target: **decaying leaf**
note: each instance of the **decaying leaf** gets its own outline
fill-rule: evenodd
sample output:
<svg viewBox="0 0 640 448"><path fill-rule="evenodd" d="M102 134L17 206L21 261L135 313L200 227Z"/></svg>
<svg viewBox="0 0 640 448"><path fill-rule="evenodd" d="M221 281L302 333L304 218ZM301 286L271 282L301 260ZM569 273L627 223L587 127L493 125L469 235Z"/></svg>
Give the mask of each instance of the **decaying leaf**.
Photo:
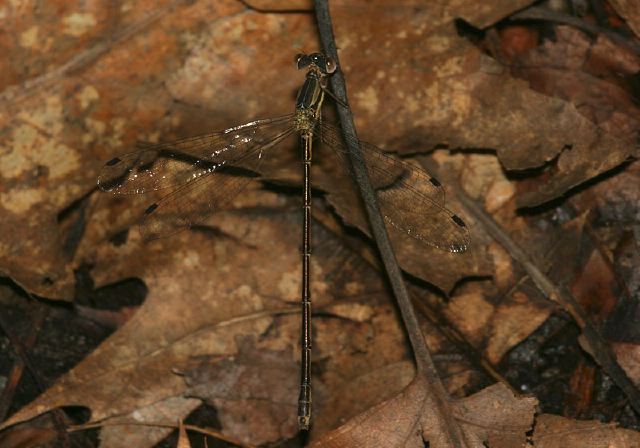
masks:
<svg viewBox="0 0 640 448"><path fill-rule="evenodd" d="M129 414L105 419L100 434L101 444L106 447L134 446L139 447L153 446L165 438L171 433L176 422L172 420L175 416L187 415L200 404L200 400L181 397L170 397L138 408Z"/></svg>
<svg viewBox="0 0 640 448"><path fill-rule="evenodd" d="M87 29L73 28L77 49L91 56L76 62L75 70L63 69L69 50L57 55L58 76L41 76L37 82L12 86L13 93L4 97L8 113L4 115L5 147L2 176L13 186L2 193L7 227L2 235L31 232L19 241L32 241L31 245L17 244L15 239L4 241L13 257L4 261L2 269L31 291L58 298L70 297L72 264L59 262L65 235L56 236L55 216L93 188L96 171L100 161L131 146L136 139L166 139L178 134L189 135L291 111L293 90L299 82L287 61L288 35L300 36L292 45L309 47L311 20L301 15L265 15L249 12L233 16L242 6L235 1L214 5L171 3L159 9L139 5L129 12L130 27L91 30L100 37L116 34L116 45L92 47ZM455 148L493 148L509 170L540 166L562 154L556 179L518 202L525 206L555 198L571 187L622 162L628 155L628 142L587 120L568 101L538 93L485 55L455 28L459 17L478 27L487 27L531 2L493 4L478 8L476 4L463 1L420 8L399 4L378 17L373 31L359 18L376 12L376 5L335 4L335 17L344 67L353 95L353 107L364 138L381 146L387 144L402 152L433 149L437 144ZM405 262L409 271L449 289L452 283L443 272L460 272L459 260L432 262L433 257L425 257L429 270ZM106 5L95 10L81 12L96 23L113 13ZM30 51L44 52L37 40L29 40L29 23L15 32L23 34ZM204 17L219 17L194 38L190 30L205 22ZM39 264L15 261L19 254L31 255L37 249ZM243 41L228 42L233 29L244 29ZM485 271L488 266L473 260L461 268ZM376 49L375 58L353 43L361 41ZM243 44L262 40L265 46L244 50ZM351 223L362 227L361 218L346 216ZM13 81L19 79L19 67L12 67ZM420 252L409 248L407 261ZM207 114L183 104L207 108ZM189 42L190 50L185 53L180 42ZM152 80L158 77L166 80L162 85Z"/></svg>
<svg viewBox="0 0 640 448"><path fill-rule="evenodd" d="M246 442L257 440L275 441L292 437L297 431L297 422L293 417L297 410L297 397L295 393L299 379L297 363L292 359L291 352L285 353L257 350L249 339L239 344L238 354L231 359L214 360L208 359L198 366L186 372L186 381L189 387L186 392L187 396L197 397L214 406L218 412L218 418L228 434ZM261 419L256 419L255 415L262 415Z"/></svg>
<svg viewBox="0 0 640 448"><path fill-rule="evenodd" d="M247 442L258 444L294 436L297 430L295 409L298 374L296 346L299 336L299 319L297 301L300 274L299 257L296 250L298 221L296 214L279 211L267 218L259 215L226 214L209 223L220 233L184 233L143 245L134 231L126 244L103 246L94 272L101 285L129 275L142 278L149 287L149 297L135 315L100 347L35 401L4 422L5 427L59 406L80 405L91 409L91 421L105 421L104 438L124 437L136 446L147 446L167 433L167 428L153 428L153 423L174 423L176 417L185 418L198 401L204 400L216 404L226 431ZM317 236L326 242L314 252L312 292L317 310L329 305L362 308L359 302L363 296L373 310L363 322L341 318L314 319L316 362L324 358L343 360L349 359L351 363L338 362L329 370L330 377L314 379L316 411L322 412L323 404L345 380L371 369L405 360L410 354L403 348L399 350L403 334L379 281L368 266L356 262L348 252L338 255L339 243L318 232ZM241 349L237 342L244 335L256 338L256 348ZM128 419L149 423L146 427L129 425L124 433L119 429ZM277 196L263 194L260 203L278 205ZM180 260L180 272L177 278L173 260ZM260 430L246 431L252 420ZM331 275L335 280L329 284L322 279L324 275ZM278 265L278 276L273 276L273 264Z"/></svg>
<svg viewBox="0 0 640 448"><path fill-rule="evenodd" d="M533 440L536 447L543 448L579 447L581 446L609 448L629 448L640 445L640 436L637 432L619 428L612 424L605 424L595 421L577 421L553 415L544 414L537 417Z"/></svg>
<svg viewBox="0 0 640 448"><path fill-rule="evenodd" d="M76 270L87 266L98 287L135 277L150 289L146 301L126 324L39 397L2 424L2 429L60 406L77 405L91 409L91 423L104 422L100 435L103 446L153 446L170 431L153 423L175 424L203 402L215 405L223 431L255 445L294 437L299 330L300 239L298 195L302 168L294 141L271 150L261 179L200 227L144 246L133 226L153 197L114 198L96 194L96 175L105 160L134 148L137 140L155 141L186 137L292 112L295 92L304 76L290 62L298 51L318 49L312 15L260 11L308 8L305 2L237 2L140 1L124 5L102 2L39 6L36 13L24 14L33 4L0 11L8 26L0 64L0 271L23 289L46 299L73 300ZM577 26L553 26L553 37L535 30L515 52L510 17L535 2L528 0L482 2L459 0L451 2L331 2L341 62L361 138L400 156L430 152L447 192L446 206L463 217L471 231L471 248L466 254L452 254L426 247L390 228L393 245L418 301L464 338L469 353L456 352L436 329L424 330L431 349L443 358L437 368L449 375L446 386L461 395L488 383L479 364L446 361L467 355L495 368L509 351L535 331L553 310L513 258L461 207L455 185L459 182L534 259L604 315L618 305L613 287L622 284L610 269L608 248L591 251L589 261L581 258L593 207L607 223L631 223L637 214L637 164L619 169L637 151L638 107L631 91L640 66L637 52L606 35L586 33ZM317 148L313 169L314 203L328 204L339 227L340 240L315 225L312 270L314 310L314 444L325 446L447 446L443 424L432 417L429 386L414 376L411 354L383 278L355 254L374 253L366 239L368 228L355 188ZM521 447L532 427L534 398L516 398L503 386L497 385L450 404L470 446ZM597 424L541 415L533 431L535 445L587 446L588 435L616 446L634 446L635 433ZM613 345L621 365L637 381L637 344L632 329ZM632 1L612 0L611 4L637 35L638 11ZM637 235L627 231L626 240L615 235L605 245L625 246L637 258ZM565 195L571 195L578 218L565 216ZM517 208L541 205L551 208L520 215ZM327 97L325 120L330 121L334 102ZM619 181L592 185L607 173ZM488 42L495 35L503 39L497 50Z"/></svg>
<svg viewBox="0 0 640 448"><path fill-rule="evenodd" d="M423 447L426 441L431 448L450 447L452 443L446 439L446 429L441 421L437 421L431 411L436 404L431 401L427 383L423 380L415 379L412 383L399 395L357 416L339 428L326 434L312 445L316 447L355 447L376 446L397 447ZM480 448L486 446L501 448L520 446L526 441L526 433L532 428L534 411L537 401L533 398L517 398L503 385L497 384L474 395L451 404L455 417L463 429L466 446Z"/></svg>
<svg viewBox="0 0 640 448"><path fill-rule="evenodd" d="M631 0L611 0L610 3L620 15L622 17L625 19L628 25L634 32L636 36L640 35L640 9L637 4Z"/></svg>

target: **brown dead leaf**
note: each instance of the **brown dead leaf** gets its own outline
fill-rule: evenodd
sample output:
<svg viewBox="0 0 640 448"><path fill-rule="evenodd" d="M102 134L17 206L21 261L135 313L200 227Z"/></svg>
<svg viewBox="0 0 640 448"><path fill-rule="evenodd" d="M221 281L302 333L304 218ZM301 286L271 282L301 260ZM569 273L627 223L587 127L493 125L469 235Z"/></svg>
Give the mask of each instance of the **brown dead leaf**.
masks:
<svg viewBox="0 0 640 448"><path fill-rule="evenodd" d="M499 30L500 40L500 51L503 56L510 61L512 61L519 56L526 53L537 46L540 38L538 30L529 27L518 25L510 25Z"/></svg>
<svg viewBox="0 0 640 448"><path fill-rule="evenodd" d="M436 406L431 400L426 381L419 379L415 380L399 395L357 416L339 428L326 434L310 446L317 447L363 447L367 446L404 447L423 447L426 441L433 448L447 448L452 445L444 438L446 433L442 422L436 421L431 410ZM526 439L526 433L531 429L536 402L534 398L517 398L503 385L499 383L474 395L452 403L453 414L463 429L466 446L481 448L487 446L498 448L510 448L522 445Z"/></svg>
<svg viewBox="0 0 640 448"><path fill-rule="evenodd" d="M628 26L632 29L636 36L640 36L640 5L636 2L632 0L610 0L609 3L622 18L626 20Z"/></svg>
<svg viewBox="0 0 640 448"><path fill-rule="evenodd" d="M291 349L287 352L261 351L256 349L252 341L248 339L239 343L238 354L231 359L216 360L211 358L203 361L200 365L185 372L188 387L187 396L197 397L214 406L218 413L218 418L226 433L247 443L257 440L276 441L292 437L297 431L297 422L293 417L297 409L297 396L295 392L299 385L298 365L291 355ZM256 420L256 414L263 417Z"/></svg>
<svg viewBox="0 0 640 448"><path fill-rule="evenodd" d="M49 428L26 427L24 428L13 428L0 436L0 446L10 448L26 448L44 446L55 443L58 435L56 430Z"/></svg>
<svg viewBox="0 0 640 448"><path fill-rule="evenodd" d="M552 138L547 129L546 162L558 156L553 170L547 173L551 177L541 179L537 190L524 193L518 199L519 206L533 206L545 202L586 181L621 164L633 153L635 136L640 128L640 122L637 118L637 104L620 82L620 77L634 75L640 68L639 56L613 44L605 37L599 36L595 43L582 32L570 27L558 27L555 41L546 40L543 45L529 52L518 61L523 67L515 72L528 81L535 90L553 97L559 108L570 108L572 114L537 115L546 119L541 122L554 133ZM536 160L534 155L516 151L522 159L509 161L500 157L508 168L522 169L538 166L542 160ZM573 131L560 137L569 122L565 121L571 116ZM564 141L564 148L559 148L559 137Z"/></svg>
<svg viewBox="0 0 640 448"><path fill-rule="evenodd" d="M246 2L246 4L257 10L263 10L271 12L280 11L284 12L295 11L300 11L304 10L309 11L313 11L313 2L309 0L251 0Z"/></svg>
<svg viewBox="0 0 640 448"><path fill-rule="evenodd" d="M480 293L471 293L452 297L444 311L449 320L478 348L482 350L489 361L495 365L499 362L504 354L531 334L552 313L552 307L546 302L532 299L521 291L516 291L509 296L504 298L499 305L491 304Z"/></svg>
<svg viewBox="0 0 640 448"><path fill-rule="evenodd" d="M632 215L635 211L635 207L640 201L640 189L636 188L640 180L640 163L632 163L623 171L594 185L589 191L575 197L575 204L582 209L594 208L603 221L622 224L627 220L626 216Z"/></svg>
<svg viewBox="0 0 640 448"><path fill-rule="evenodd" d="M237 353L235 337L244 334L261 335L272 325L276 310L286 307L286 300L293 300L298 292L299 260L295 249L297 232L283 233L283 222L273 221L271 226L263 219L246 220L227 217L224 221L225 231L244 239L244 244L229 238L212 239L205 234L183 234L144 246L134 236L126 245L101 247L95 273L100 283L137 275L149 286L149 296L139 311L98 349L30 405L13 416L5 425L9 425L61 405L76 404L91 408L93 421L126 414L172 397L181 397L187 387L183 378L175 373L185 369L193 358L228 356ZM316 277L314 289L318 302L322 303L322 284ZM276 263L280 269L278 278L272 278L270 263ZM185 415L172 415L172 422ZM252 244L257 244L261 249L252 249ZM295 314L289 319L298 319ZM293 339L286 344L293 345Z"/></svg>
<svg viewBox="0 0 640 448"><path fill-rule="evenodd" d="M521 170L541 166L562 154L559 164L562 171L554 175L553 182L540 186L538 201L548 200L561 194L569 188L621 163L628 155L632 146L612 130L589 120L571 103L562 98L555 98L532 90L527 83L513 79L501 64L481 54L467 42L456 35L453 27L447 27L440 22L430 29L428 37L422 41L422 52L416 54L411 46L397 48L372 42L378 49L376 57L394 62L388 69L375 67L353 70L346 67L347 79L352 83L369 85L366 107L360 107L359 97L354 101L357 115L363 128L371 130L365 139L376 142L390 141L395 148L423 146L429 148L442 143L452 147L492 148L497 151L500 159L507 169ZM380 34L386 39L407 24L399 13L386 15L378 26L389 31ZM416 100L430 104L426 109L411 108ZM343 61L358 50L344 49ZM405 99L393 108L395 94ZM421 11L417 11L410 20L421 21ZM415 89L412 79L420 79L420 89ZM533 197L521 204L533 205ZM585 164L593 164L592 169L585 171ZM393 90L384 89L391 81ZM404 90L404 86L411 86L411 93ZM429 9L428 14L432 19L434 11ZM563 151L569 145L572 151ZM466 15L457 10L458 16Z"/></svg>
<svg viewBox="0 0 640 448"><path fill-rule="evenodd" d="M239 352L236 336L253 336L261 353L277 352L290 364L296 363L299 320L287 310L299 293L298 218L273 219L286 203L284 196L256 195L252 189L233 203L238 207L254 207L254 213L222 213L199 230L141 247L136 231L119 247L106 239L127 230L150 201L147 197L128 200L91 195L101 162L132 147L136 139L157 141L208 132L259 118L289 113L302 76L291 68L291 59L301 48L316 50L312 17L304 14L261 14L233 1L158 4L144 0L124 10L97 3L41 9L40 13L6 17L15 40L0 42L9 57L0 62L0 126L2 138L0 156L0 270L28 290L49 298L71 298L74 267L91 263L99 286L137 276L149 286L149 298L132 319L89 357L4 425L71 403L90 407L93 421L143 417L147 423L164 417L172 423L186 416L201 400L183 398L188 388L179 372L192 372L193 363L218 360L218 375L245 373L254 381L259 375L253 365L232 360ZM515 204L530 205L547 201L621 163L635 146L628 140L635 134L637 109L611 74L631 74L638 70L638 59L599 37L594 44L580 34L560 27L558 41L528 53L543 65L568 60L564 75L551 82L553 70L521 80L459 32L459 18L479 28L488 28L532 1L456 2L429 3L345 2L332 4L341 59L362 139L404 154L443 148L492 150L478 157L439 151L435 159L442 170L461 180L532 253L546 246L546 233L515 214ZM332 428L359 412L383 427L406 409L437 442L437 425L415 407L414 396L426 403L424 385L410 385L411 396L402 395L370 411L366 409L406 384L409 356L402 331L379 278L346 255L342 245L325 243L314 249L314 305L328 313L315 320L314 351L318 428ZM510 290L522 274L504 253L471 221L472 252L459 256L431 250L393 236L402 266L408 272L449 292L467 276L495 275L497 291L457 290L446 313L494 362L535 328L547 312L527 290ZM314 185L325 192L347 224L367 232L353 188L336 180L320 159L314 168ZM289 421L274 419L268 406L248 413L246 402L234 409L226 402L225 423L240 432L239 418L250 417L268 422L256 443L290 434ZM287 185L299 185L299 155L285 145L272 152L268 180ZM105 440L132 441L129 446L141 447L157 441L165 432L130 426L125 439L116 427L101 430ZM502 171L541 167L557 163L531 191L524 191ZM86 229L77 251L65 249L76 224ZM500 440L501 435L484 431L477 440ZM341 394L349 396L354 406L336 404ZM456 197L449 193L448 207L458 212ZM265 380L283 374L278 364ZM246 391L248 401L260 398L255 390ZM227 390L240 385L224 378ZM629 365L635 359L633 350L627 350ZM571 88L584 83L594 91ZM406 431L410 441L421 437ZM493 163L476 163L482 157Z"/></svg>
<svg viewBox="0 0 640 448"><path fill-rule="evenodd" d="M518 0L514 1L504 0L495 0L490 3L481 4L476 4L474 9L471 4L463 0L450 2L449 6L451 15L463 19L478 28L485 28L495 24L507 16L535 2L531 0Z"/></svg>
<svg viewBox="0 0 640 448"><path fill-rule="evenodd" d="M577 274L571 287L571 291L583 308L593 317L595 322L600 322L610 316L616 305L620 293L612 267L609 261L602 252L598 248L594 248L589 256L583 266L583 270Z"/></svg>
<svg viewBox="0 0 640 448"><path fill-rule="evenodd" d="M357 415L366 411L376 405L393 397L410 384L415 375L415 368L412 362L403 361L366 372L361 375L350 379L337 388L334 395L323 405L314 423L314 434L323 434L331 429L335 429Z"/></svg>
<svg viewBox="0 0 640 448"><path fill-rule="evenodd" d="M12 24L13 46L3 52L12 62L3 70L0 123L3 150L0 154L0 205L3 217L1 234L12 237L0 240L0 270L31 292L53 299L71 299L73 292L72 254L65 253L65 227L56 222L59 214L95 188L97 170L106 159L133 146L136 140L157 140L160 134L164 138L184 120L183 132L203 132L225 126L216 120L222 117L227 125L279 111L273 99L282 98L280 112L291 109L290 94L300 81L292 77L276 82L253 70L247 71L248 63L255 51L246 52L227 47L226 56L220 40L228 41L232 29L255 30L231 46L257 41L266 29L274 48L286 48L291 34L298 35L299 43L309 47L311 19L303 15L283 17L248 13L233 17L244 7L236 1L213 2L146 2L142 1L123 12L109 3L67 5L63 8L42 8L35 14L11 13L17 15L3 19ZM213 99L224 112L219 116L209 113L204 124L201 111L199 119L194 119L173 101L172 92L188 71L201 100ZM269 102L254 102L252 94L244 99L240 89L228 89L232 85L250 85L263 91L270 91ZM279 52L283 68L290 68L294 50ZM217 49L217 54L199 54L195 50L207 42ZM202 88L201 69L210 75L224 77L225 81L206 79L206 88ZM269 66L278 67L273 52L268 53ZM281 26L292 27L289 32L280 34ZM205 32L202 25L217 23ZM242 112L234 117L233 104ZM197 56L187 58L192 50Z"/></svg>
<svg viewBox="0 0 640 448"><path fill-rule="evenodd" d="M615 354L616 358L629 377L636 384L640 383L640 345L636 342L633 343L617 342L612 344L612 347Z"/></svg>
<svg viewBox="0 0 640 448"><path fill-rule="evenodd" d="M93 272L99 285L132 276L141 278L150 289L146 301L129 321L82 362L35 401L3 423L6 427L59 406L78 405L91 408L91 422L103 421L102 439L126 441L137 447L151 446L167 434L167 428L154 428L153 423L171 423L185 416L204 399L216 404L223 429L248 443L259 444L291 437L297 432L295 407L297 398L299 321L298 307L290 306L299 299L300 269L298 250L299 215L278 210L266 214L264 209L257 213L239 211L219 214L209 224L219 233L186 232L141 246L137 232L132 232L126 244L100 246ZM360 374L409 359L400 325L378 275L318 229L314 237L324 242L314 251L312 290L316 309L360 309L366 304L371 309L358 320L332 317L314 319L314 362L327 364L326 372L314 377L314 416L330 413L337 420L343 417L323 403L335 397L336 390ZM379 396L388 385L380 383L353 394L356 401L367 402L357 395ZM262 193L253 199L264 206L280 204L276 195ZM255 338L255 349L241 351L238 341L244 335ZM131 420L148 423L149 427L125 424Z"/></svg>
<svg viewBox="0 0 640 448"><path fill-rule="evenodd" d="M559 416L544 414L537 416L535 430L533 436L534 445L538 448L580 448L584 447L595 448L628 448L640 446L640 434L634 431L618 428L613 424L605 424L595 421L580 421L567 419Z"/></svg>
<svg viewBox="0 0 640 448"><path fill-rule="evenodd" d="M100 431L100 441L106 447L149 447L154 446L168 436L174 430L175 418L181 418L188 415L201 404L201 400L179 397L169 397L139 408L127 415L112 417L101 422L103 426Z"/></svg>
<svg viewBox="0 0 640 448"><path fill-rule="evenodd" d="M47 10L15 26L22 46L11 48L12 59L31 62L11 67L7 82L28 78L4 94L5 113L1 118L8 152L2 159L4 230L0 235L13 235L3 243L12 259L0 259L0 268L30 291L52 298L71 297L72 268L61 250L66 237L56 222L57 214L93 189L99 162L131 147L136 139L155 140L200 133L291 111L293 94L301 78L291 71L289 60L301 47L314 48L312 18L298 14L262 14L243 10L239 2L137 4L121 18L107 5L94 5L85 10L65 9L66 22L58 20L59 11ZM334 10L338 41L362 137L380 146L389 145L401 151L429 150L438 145L495 149L506 167L538 166L558 155L567 144L578 145L567 137L582 128L587 141L598 134L597 127L582 118L570 104L535 92L485 55L455 29L455 20L460 17L481 28L495 23L531 1L489 3L478 8L477 2L461 1L428 6L351 3L336 4ZM410 247L399 247L405 269L448 290L462 275L487 273L488 263L475 253L466 260ZM614 142L606 134L596 141L609 153ZM51 37L52 47L42 49L34 35ZM97 28L82 28L77 17L101 25ZM344 214L350 222L362 228L361 218ZM361 41L376 49L375 56L362 49ZM610 158L606 166L613 166L620 157ZM65 35L74 45L62 45ZM26 67L43 67L29 74ZM560 186L544 197L562 192ZM565 187L580 181L572 178ZM101 219L99 210L91 219Z"/></svg>

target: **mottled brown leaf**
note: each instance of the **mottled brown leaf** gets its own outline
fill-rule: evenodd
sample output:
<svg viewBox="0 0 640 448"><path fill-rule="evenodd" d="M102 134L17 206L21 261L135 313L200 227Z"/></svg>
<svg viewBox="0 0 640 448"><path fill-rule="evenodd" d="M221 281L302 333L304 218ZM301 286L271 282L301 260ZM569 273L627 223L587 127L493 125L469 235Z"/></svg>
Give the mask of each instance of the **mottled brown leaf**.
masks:
<svg viewBox="0 0 640 448"><path fill-rule="evenodd" d="M640 446L640 434L636 432L619 428L614 424L606 424L596 421L577 421L554 415L542 414L536 418L536 424L533 438L535 446L539 448L577 448L581 447L598 448L628 448Z"/></svg>
<svg viewBox="0 0 640 448"><path fill-rule="evenodd" d="M279 352L267 350L257 350L251 340L244 340L239 345L237 355L230 359L207 359L201 364L185 373L185 379L189 387L186 392L188 396L200 398L217 409L218 419L227 433L247 443L256 440L273 442L292 437L297 431L297 421L291 417L297 412L297 396L295 392L299 385L298 365L292 357L290 352ZM256 415L262 415L261 419L256 419Z"/></svg>
<svg viewBox="0 0 640 448"><path fill-rule="evenodd" d="M444 438L446 433L443 422L437 421L432 410L436 405L431 400L426 382L415 378L412 383L399 395L357 416L339 428L328 433L311 446L318 447L364 447L368 446L403 447L423 447L427 441L430 447L439 448L449 447L450 443ZM536 400L532 398L517 398L504 385L496 384L474 395L458 401L452 404L454 415L463 429L466 446L481 448L487 446L498 448L508 448L522 445L526 439L526 432L531 429Z"/></svg>
<svg viewBox="0 0 640 448"><path fill-rule="evenodd" d="M627 24L634 32L636 36L640 36L640 5L636 2L632 0L609 0L611 5L622 18L626 20Z"/></svg>
<svg viewBox="0 0 640 448"><path fill-rule="evenodd" d="M300 321L297 303L300 291L299 226L297 211L286 213L277 208L263 216L266 205L278 206L278 196L264 193L254 200L263 206L262 213L230 212L216 216L210 231L188 232L143 245L137 232L132 232L126 245L102 245L93 271L99 285L132 276L142 278L149 288L148 298L136 314L101 346L33 402L3 423L9 426L59 406L78 405L90 407L92 419L118 425L102 429L103 439L126 437L136 447L150 446L166 435L168 429L152 427L154 422L175 423L205 399L216 405L225 431L255 445L291 437L297 432L296 417ZM357 260L334 239L317 229L315 237L325 242L314 251L311 289L316 311L330 305L343 309L369 307L370 311L357 320L314 317L314 361L326 359L327 373L314 378L314 415L332 411L324 405L344 383L369 371L407 360L410 355L404 345L402 330L379 278L368 266ZM244 335L256 338L256 350L241 352L238 344ZM360 394L381 395L377 390L389 387L381 384L361 390ZM149 427L124 424L130 419L147 422ZM254 423L259 430L246 431ZM322 278L327 275L334 279L329 283Z"/></svg>

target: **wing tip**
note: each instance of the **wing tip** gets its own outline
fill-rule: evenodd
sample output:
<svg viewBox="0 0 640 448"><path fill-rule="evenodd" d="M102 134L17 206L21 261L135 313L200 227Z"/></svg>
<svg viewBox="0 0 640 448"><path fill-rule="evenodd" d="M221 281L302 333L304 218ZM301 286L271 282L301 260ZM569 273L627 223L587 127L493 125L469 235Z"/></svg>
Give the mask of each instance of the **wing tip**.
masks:
<svg viewBox="0 0 640 448"><path fill-rule="evenodd" d="M465 252L469 249L470 241L469 229L465 222L461 217L456 214L451 214L450 218L464 233L464 241L460 241L451 243L448 248L449 251L455 253L461 253Z"/></svg>

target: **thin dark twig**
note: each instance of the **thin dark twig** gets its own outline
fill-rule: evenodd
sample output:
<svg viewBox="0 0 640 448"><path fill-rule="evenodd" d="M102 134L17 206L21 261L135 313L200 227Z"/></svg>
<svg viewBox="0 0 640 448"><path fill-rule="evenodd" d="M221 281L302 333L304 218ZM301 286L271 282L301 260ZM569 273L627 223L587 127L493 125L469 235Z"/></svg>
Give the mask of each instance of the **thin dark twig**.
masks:
<svg viewBox="0 0 640 448"><path fill-rule="evenodd" d="M415 309L423 316L449 341L456 346L459 352L465 355L478 371L482 371L491 378L506 385L515 395L519 393L485 356L477 350L456 327L453 323L448 320L437 308L429 304L425 297L424 291L417 287L410 284L409 289L410 298ZM359 256L365 263L378 272L382 270L382 267L373 253L366 248L354 243L348 239L343 239L344 243L348 249ZM339 238L344 236L328 212L315 207L312 213L315 222ZM342 296L342 298L358 299L359 295Z"/></svg>
<svg viewBox="0 0 640 448"><path fill-rule="evenodd" d="M379 207L376 195L372 187L361 150L356 143L357 137L353 118L348 105L345 81L341 70L337 70L331 78L331 84L334 94L346 107L337 107L343 134L349 150L349 158L353 168L356 182L363 200L374 238L399 307L404 324L412 346L417 366L417 375L424 377L429 385L437 409L433 409L445 423L451 447L463 447L463 434L450 409L450 399L439 378L434 364L423 337L403 279L402 273L391 245ZM340 68L329 8L326 0L315 0L315 11L320 37L325 54L334 59Z"/></svg>
<svg viewBox="0 0 640 448"><path fill-rule="evenodd" d="M640 415L640 392L629 378L617 361L609 346L584 310L565 286L558 286L548 277L516 242L512 240L502 228L471 198L461 189L454 186L455 194L467 213L472 215L498 243L502 245L516 261L520 263L540 291L548 298L559 304L563 309L569 313L581 329L589 348L590 353L628 398L630 405Z"/></svg>
<svg viewBox="0 0 640 448"><path fill-rule="evenodd" d="M388 276L402 312L408 334L416 356L417 367L419 371L427 369L429 353L421 333L415 313L410 305L402 274L389 240L384 222L380 212L377 197L372 187L362 153L359 147L353 144L357 138L355 127L348 103L344 78L341 71L337 70L331 78L331 85L335 96L348 107L337 107L343 133L348 145L350 160L352 164L356 182L362 196L375 240ZM328 9L325 1L316 1L316 14L324 52L339 64ZM326 10L326 15L321 12Z"/></svg>
<svg viewBox="0 0 640 448"><path fill-rule="evenodd" d="M618 33L597 25L592 24L580 18L564 13L540 7L530 7L511 16L510 19L523 20L540 20L569 25L595 35L602 34L616 44L624 47L636 54L640 54L640 46L628 38Z"/></svg>

